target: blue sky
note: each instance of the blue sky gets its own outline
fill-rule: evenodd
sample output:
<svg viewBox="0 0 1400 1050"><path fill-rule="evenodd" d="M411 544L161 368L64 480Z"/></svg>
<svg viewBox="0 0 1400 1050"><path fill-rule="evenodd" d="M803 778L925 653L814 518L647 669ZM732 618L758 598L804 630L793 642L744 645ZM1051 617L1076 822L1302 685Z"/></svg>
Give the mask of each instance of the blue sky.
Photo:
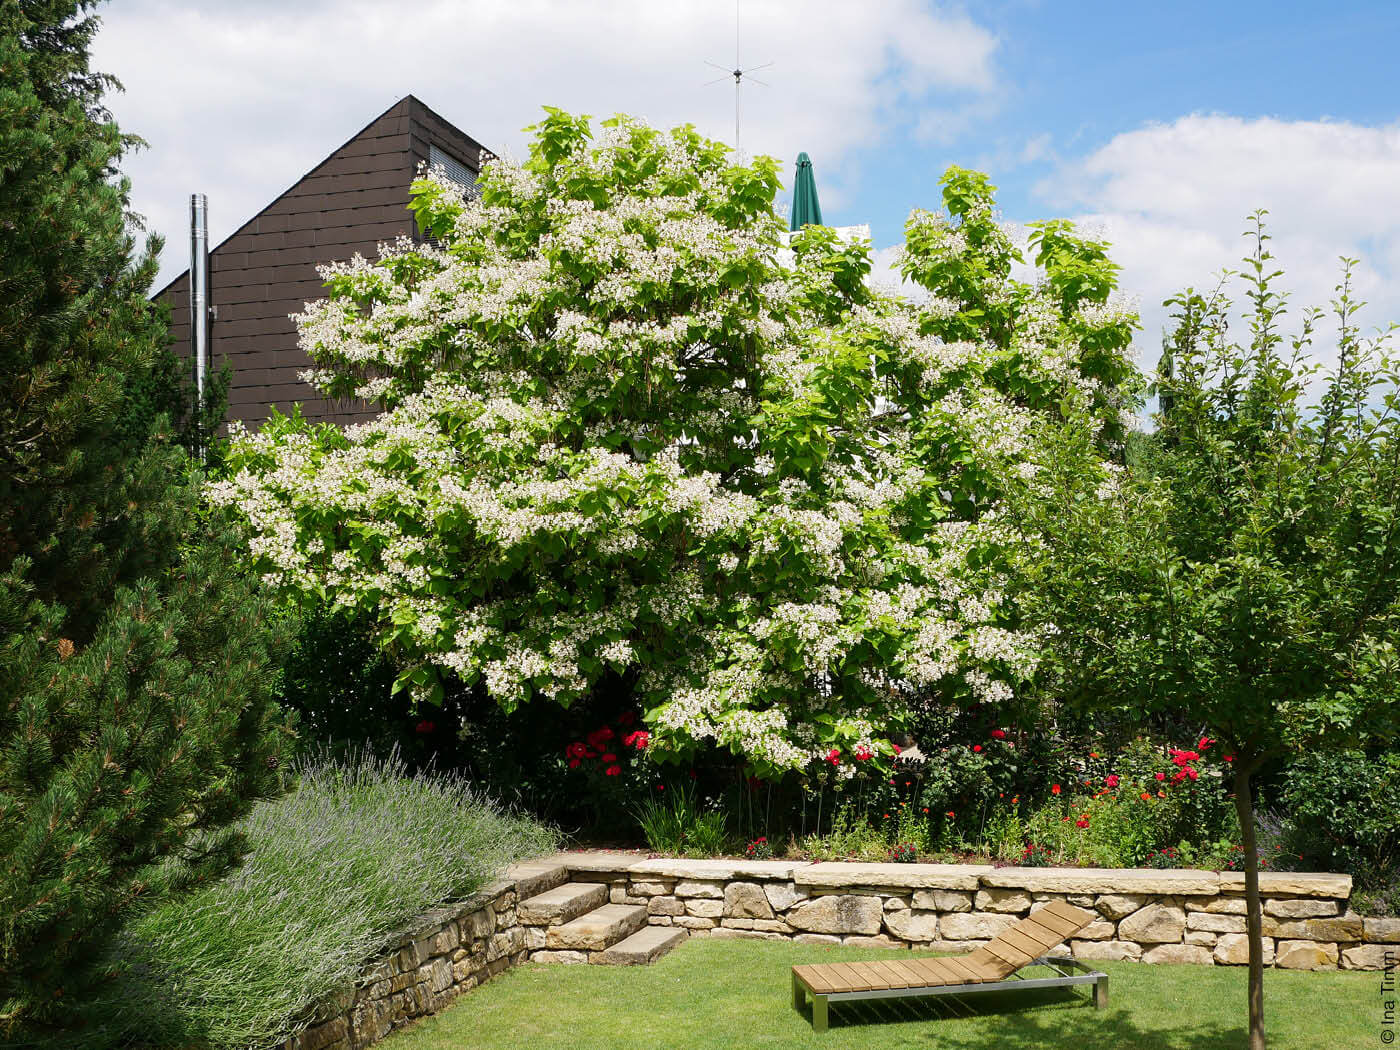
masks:
<svg viewBox="0 0 1400 1050"><path fill-rule="evenodd" d="M1200 284L1241 256L1244 217L1257 206L1270 208L1275 250L1298 299L1316 303L1329 297L1342 253L1363 258L1360 286L1376 326L1400 313L1400 79L1392 56L1400 31L1400 3L1084 3L1013 0L964 5L897 0L739 0L742 64L774 63L761 74L770 86L746 88L742 147L782 157L787 172L799 149L811 153L828 223L871 223L879 267L886 267L910 208L938 205L937 178L950 162L990 172L1008 221L1070 216L1114 243L1124 290L1142 303L1145 349L1159 340L1162 297L1187 283ZM212 235L225 236L401 95L412 93L498 151L520 151L543 103L601 115L624 110L662 125L691 121L716 138L733 139L732 92L705 62L731 63L735 50L735 6L706 0L428 0L409 8L372 0L241 0L121 0L104 8L94 65L117 75L128 88L112 105L124 125L151 143L128 163L135 205L167 239L162 280L184 268L185 203L194 189L210 194Z"/></svg>
<svg viewBox="0 0 1400 1050"><path fill-rule="evenodd" d="M883 166L869 166L858 198L833 210L833 222L873 221L877 244L895 240L910 208L927 204L930 176L952 162L991 171L1007 214L1023 219L1048 215L1056 201L1053 191L1036 183L1052 175L1059 159L1084 155L1120 134L1153 122L1168 123L1192 113L1307 120L1332 119L1379 126L1400 119L1400 79L1394 50L1400 38L1400 3L1266 3L1243 0L1220 3L1063 3L1014 1L976 5L973 19L997 36L998 87L987 101L987 117L949 141L923 143L905 133L882 152Z"/></svg>

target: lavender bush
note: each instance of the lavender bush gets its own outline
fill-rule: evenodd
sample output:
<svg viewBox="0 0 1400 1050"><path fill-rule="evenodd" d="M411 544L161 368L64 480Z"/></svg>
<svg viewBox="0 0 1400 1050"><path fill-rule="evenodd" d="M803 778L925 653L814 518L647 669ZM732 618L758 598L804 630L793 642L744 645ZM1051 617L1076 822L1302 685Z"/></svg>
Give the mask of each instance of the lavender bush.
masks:
<svg viewBox="0 0 1400 1050"><path fill-rule="evenodd" d="M470 895L518 859L550 851L559 844L553 831L530 819L501 810L462 778L428 772L410 776L396 753L385 760L364 754L342 762L316 760L301 768L295 788L285 796L259 805L245 823L252 850L238 872L176 904L156 909L126 931L120 953L128 972L102 1004L92 1029L92 1046L136 1042L144 1046L273 1047L295 1031L311 1005L350 983L360 966L394 931L431 906Z"/></svg>

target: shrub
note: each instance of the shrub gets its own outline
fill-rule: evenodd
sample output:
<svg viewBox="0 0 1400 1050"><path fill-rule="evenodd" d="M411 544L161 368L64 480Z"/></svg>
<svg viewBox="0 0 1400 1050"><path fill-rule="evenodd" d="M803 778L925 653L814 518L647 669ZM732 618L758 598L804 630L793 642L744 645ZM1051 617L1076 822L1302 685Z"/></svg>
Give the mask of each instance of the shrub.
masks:
<svg viewBox="0 0 1400 1050"><path fill-rule="evenodd" d="M917 846L911 843L898 843L888 851L888 861L895 863L916 863L919 858L919 851Z"/></svg>
<svg viewBox="0 0 1400 1050"><path fill-rule="evenodd" d="M1385 887L1400 874L1400 833L1400 754L1390 750L1373 756L1357 749L1329 754L1320 752L1302 755L1293 762L1285 774L1280 795L1293 827L1283 830L1287 851L1302 855L1302 866L1351 872L1366 889Z"/></svg>
<svg viewBox="0 0 1400 1050"><path fill-rule="evenodd" d="M302 768L296 788L286 797L259 805L243 824L251 849L243 868L176 905L160 907L126 929L114 954L132 963L117 987L90 1007L95 1045L136 1039L143 1045L230 1048L277 1045L306 1022L308 1008L349 985L361 965L398 928L431 906L470 895L517 859L549 851L558 844L555 834L536 822L501 811L461 778L425 773L410 775L397 755L383 760L364 755L342 762L314 762Z"/></svg>

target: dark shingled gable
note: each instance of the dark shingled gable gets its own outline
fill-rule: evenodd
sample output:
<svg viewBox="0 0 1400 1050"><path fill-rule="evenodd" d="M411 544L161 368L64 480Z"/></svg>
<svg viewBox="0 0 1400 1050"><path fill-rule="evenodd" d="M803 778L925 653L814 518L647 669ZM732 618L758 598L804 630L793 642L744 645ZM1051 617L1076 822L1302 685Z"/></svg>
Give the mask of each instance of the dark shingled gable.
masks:
<svg viewBox="0 0 1400 1050"><path fill-rule="evenodd" d="M343 424L372 417L376 409L363 401L329 400L297 377L311 362L300 348L290 315L324 294L315 266L360 254L373 259L380 244L414 232L412 215L406 209L411 181L433 145L478 172L485 148L410 95L398 101L210 252L210 298L216 314L210 323L211 370L218 371L226 360L232 371L227 418L255 426L267 418L271 405L285 412L298 401L306 418ZM188 271L183 272L154 297L170 305L172 349L185 362L190 356Z"/></svg>

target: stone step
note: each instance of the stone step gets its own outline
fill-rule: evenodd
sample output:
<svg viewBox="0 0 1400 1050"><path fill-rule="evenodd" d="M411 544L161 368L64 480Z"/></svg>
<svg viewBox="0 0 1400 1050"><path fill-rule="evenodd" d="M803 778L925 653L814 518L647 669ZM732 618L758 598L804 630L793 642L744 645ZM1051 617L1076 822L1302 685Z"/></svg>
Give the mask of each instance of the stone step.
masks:
<svg viewBox="0 0 1400 1050"><path fill-rule="evenodd" d="M601 951L612 946L645 925L647 921L647 910L644 905L606 904L563 925L549 926L546 932L546 948L556 950L578 950Z"/></svg>
<svg viewBox="0 0 1400 1050"><path fill-rule="evenodd" d="M688 930L679 927L647 926L603 951L592 953L589 961L594 964L609 965L645 965L653 962L687 939Z"/></svg>
<svg viewBox="0 0 1400 1050"><path fill-rule="evenodd" d="M529 898L559 886L568 882L569 874L568 868L555 862L537 860L521 862L513 865L506 871L506 878L516 883L519 900Z"/></svg>
<svg viewBox="0 0 1400 1050"><path fill-rule="evenodd" d="M566 883L521 901L518 907L519 921L525 926L552 926L566 923L607 903L608 897L608 888L606 884L592 883Z"/></svg>

